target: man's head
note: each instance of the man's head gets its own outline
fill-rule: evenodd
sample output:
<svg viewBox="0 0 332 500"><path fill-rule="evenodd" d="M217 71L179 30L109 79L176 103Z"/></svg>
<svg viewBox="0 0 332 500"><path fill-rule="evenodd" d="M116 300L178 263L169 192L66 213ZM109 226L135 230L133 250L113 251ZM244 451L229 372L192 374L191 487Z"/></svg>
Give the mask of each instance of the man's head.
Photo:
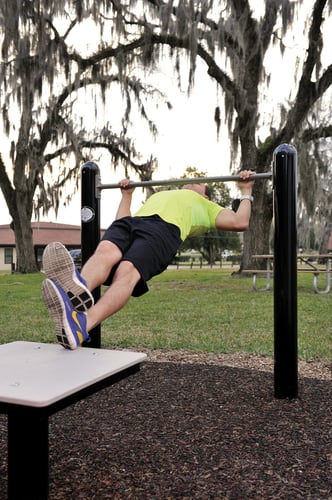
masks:
<svg viewBox="0 0 332 500"><path fill-rule="evenodd" d="M183 186L183 189L188 189L196 192L204 197L208 199L211 199L211 190L207 184L201 183L195 183L191 184L187 184Z"/></svg>

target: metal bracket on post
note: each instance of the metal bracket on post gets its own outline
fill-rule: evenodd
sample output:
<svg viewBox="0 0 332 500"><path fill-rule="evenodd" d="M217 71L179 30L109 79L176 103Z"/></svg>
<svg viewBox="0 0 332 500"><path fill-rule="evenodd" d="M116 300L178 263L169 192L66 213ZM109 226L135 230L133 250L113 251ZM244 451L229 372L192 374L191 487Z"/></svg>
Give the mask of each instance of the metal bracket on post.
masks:
<svg viewBox="0 0 332 500"><path fill-rule="evenodd" d="M94 252L100 240L100 190L96 188L100 181L100 171L98 165L93 162L86 162L81 168L81 239L82 265L87 261ZM89 332L92 341L83 344L85 347L100 348L101 344L101 327L99 325ZM94 300L97 301L100 297L100 286L93 291Z"/></svg>
<svg viewBox="0 0 332 500"><path fill-rule="evenodd" d="M97 173L95 179L95 198L97 199L101 199L101 185L102 187L101 177L100 173Z"/></svg>
<svg viewBox="0 0 332 500"><path fill-rule="evenodd" d="M287 144L282 144L274 151L273 172L274 208L275 235L274 242L274 371L275 397L280 399L285 398L296 398L298 394L297 337L297 153L295 148Z"/></svg>

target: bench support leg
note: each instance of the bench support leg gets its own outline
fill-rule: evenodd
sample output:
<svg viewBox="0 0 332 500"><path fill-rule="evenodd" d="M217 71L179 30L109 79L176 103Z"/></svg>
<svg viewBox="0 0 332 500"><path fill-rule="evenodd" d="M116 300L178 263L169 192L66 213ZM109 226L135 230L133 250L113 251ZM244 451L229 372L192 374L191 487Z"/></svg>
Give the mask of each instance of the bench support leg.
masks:
<svg viewBox="0 0 332 500"><path fill-rule="evenodd" d="M48 496L48 471L49 467L48 458L48 417L37 409L27 408L22 408L8 415L8 500L47 500Z"/></svg>
<svg viewBox="0 0 332 500"><path fill-rule="evenodd" d="M326 274L326 284L325 289L319 289L318 286L318 282L319 274L314 274L313 283L313 288L316 294L325 294L330 292L330 283L331 281L330 274L328 271Z"/></svg>
<svg viewBox="0 0 332 500"><path fill-rule="evenodd" d="M257 285L257 273L253 273L253 290L257 292L260 291L266 291L270 290L271 286L271 276L272 270L270 274L269 270L268 269L266 276L266 286L263 288L258 288Z"/></svg>

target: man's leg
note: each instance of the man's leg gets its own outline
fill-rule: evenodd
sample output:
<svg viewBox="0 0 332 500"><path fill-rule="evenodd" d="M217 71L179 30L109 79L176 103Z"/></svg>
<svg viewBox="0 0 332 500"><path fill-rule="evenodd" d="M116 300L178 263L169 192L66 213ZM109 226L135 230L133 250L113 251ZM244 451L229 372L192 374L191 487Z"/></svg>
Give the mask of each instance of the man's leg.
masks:
<svg viewBox="0 0 332 500"><path fill-rule="evenodd" d="M108 277L114 265L120 261L122 257L122 253L118 246L111 242L103 239L98 245L94 253L82 267L81 274L85 280L90 291L94 290L98 286L104 283Z"/></svg>
<svg viewBox="0 0 332 500"><path fill-rule="evenodd" d="M84 266L81 273L76 270L74 263L69 253L63 244L59 242L52 242L46 248L43 255L43 268L48 278L61 287L64 292L68 295L74 309L78 311L86 311L94 302L91 291L104 282L110 274L112 267L120 261L122 253L116 245L108 241L101 241L95 252L90 258Z"/></svg>
<svg viewBox="0 0 332 500"><path fill-rule="evenodd" d="M42 292L45 304L50 314L53 318L55 322L56 337L62 346L69 349L75 349L82 344L83 341L89 341L89 337L88 332L102 321L116 312L126 304L130 297L135 286L140 279L140 274L131 262L127 261L122 261L114 275L112 284L97 303L88 309L86 313L73 310L72 300L68 294L54 281L48 278L44 280ZM103 267L107 268L106 263Z"/></svg>
<svg viewBox="0 0 332 500"><path fill-rule="evenodd" d="M135 286L141 278L140 274L133 264L128 261L121 261L115 273L112 283L95 305L90 308L87 312L87 331L89 331L107 318L111 316L121 309L128 301L131 296Z"/></svg>

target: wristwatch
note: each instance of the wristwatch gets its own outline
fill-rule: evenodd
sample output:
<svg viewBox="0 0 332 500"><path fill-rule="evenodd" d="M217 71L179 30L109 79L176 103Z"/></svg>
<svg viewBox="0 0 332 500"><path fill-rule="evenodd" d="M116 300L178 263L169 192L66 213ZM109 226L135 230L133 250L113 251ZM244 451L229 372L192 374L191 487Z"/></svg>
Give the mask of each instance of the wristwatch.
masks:
<svg viewBox="0 0 332 500"><path fill-rule="evenodd" d="M252 195L241 195L240 200L240 201L245 200L250 200L248 201L253 202L254 199Z"/></svg>

